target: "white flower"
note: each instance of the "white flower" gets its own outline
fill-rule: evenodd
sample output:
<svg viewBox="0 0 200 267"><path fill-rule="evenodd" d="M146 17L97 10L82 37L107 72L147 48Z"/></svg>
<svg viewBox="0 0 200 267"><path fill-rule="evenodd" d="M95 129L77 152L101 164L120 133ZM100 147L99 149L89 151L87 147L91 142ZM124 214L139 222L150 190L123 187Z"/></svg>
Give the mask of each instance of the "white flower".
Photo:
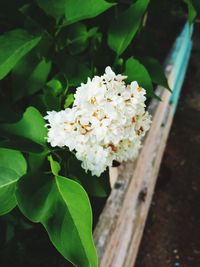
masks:
<svg viewBox="0 0 200 267"><path fill-rule="evenodd" d="M72 108L58 112L52 111L47 113L46 120L48 120L48 141L53 147L57 146L62 147L66 146L71 151L75 151L77 158L82 161L82 166L86 171L89 170L95 175L100 176L103 171L105 171L108 166L112 166L113 160L122 161L136 157L141 146L141 140L150 126L151 122L151 117L145 109L146 91L135 81L128 85L125 84L124 80L127 77L120 74L116 75L110 67L106 67L104 76L96 76L91 80L89 77L86 84L82 84L78 87L74 96L74 103Z"/></svg>

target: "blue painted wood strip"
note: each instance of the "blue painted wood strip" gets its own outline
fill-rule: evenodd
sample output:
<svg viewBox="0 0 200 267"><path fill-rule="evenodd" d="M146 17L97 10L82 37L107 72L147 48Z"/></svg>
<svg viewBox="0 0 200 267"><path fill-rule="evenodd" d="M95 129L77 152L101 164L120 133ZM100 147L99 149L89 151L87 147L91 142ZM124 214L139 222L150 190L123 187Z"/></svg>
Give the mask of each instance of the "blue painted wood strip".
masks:
<svg viewBox="0 0 200 267"><path fill-rule="evenodd" d="M173 106L174 110L175 111L184 79L189 60L191 52L192 44L191 38L193 29L193 26L189 25L189 23L186 23L182 31L176 40L169 57L169 62L172 66L173 64L172 78L172 82L171 86L173 92L171 97L170 102Z"/></svg>
<svg viewBox="0 0 200 267"><path fill-rule="evenodd" d="M174 85L173 92L170 100L170 104L172 104L175 112L179 98L181 90L184 80L187 68L189 62L190 54L191 54L192 42L189 42L187 48L188 49L187 52L183 58L182 65L182 66L179 70L176 81Z"/></svg>

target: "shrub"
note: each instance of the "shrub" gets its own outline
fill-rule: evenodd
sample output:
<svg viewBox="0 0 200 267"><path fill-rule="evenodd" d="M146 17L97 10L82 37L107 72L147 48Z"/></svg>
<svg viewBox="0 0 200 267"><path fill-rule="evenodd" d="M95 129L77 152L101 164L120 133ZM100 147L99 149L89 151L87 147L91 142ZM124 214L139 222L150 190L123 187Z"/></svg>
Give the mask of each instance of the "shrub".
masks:
<svg viewBox="0 0 200 267"><path fill-rule="evenodd" d="M101 74L106 66L112 66L116 71L127 75L129 81L135 80L146 89L148 97L155 97L153 84L160 84L169 90L166 78L158 61L154 58L141 55L141 49L135 49L133 39L136 38L139 44L145 43L140 38L145 31L146 19L148 25L148 8L154 9L159 1L139 0L135 1L127 0L112 1L98 0L37 0L33 1L23 0L2 0L0 15L2 19L1 25L0 48L0 64L1 94L0 117L1 122L0 131L0 214L5 215L17 206L26 217L33 222L41 223L47 231L51 241L62 255L76 266L97 266L97 257L92 238L92 214L88 194L92 196L105 197L109 192L108 171L104 172L100 178L84 172L74 154L66 149L50 147L46 141L47 131L43 117L49 109L57 111L72 106L75 88L90 77ZM189 21L192 22L196 15L192 1L184 0L188 7ZM181 11L179 1L173 1L172 5L177 5ZM169 5L168 1L162 1L163 5ZM148 38L149 43L154 42Z"/></svg>

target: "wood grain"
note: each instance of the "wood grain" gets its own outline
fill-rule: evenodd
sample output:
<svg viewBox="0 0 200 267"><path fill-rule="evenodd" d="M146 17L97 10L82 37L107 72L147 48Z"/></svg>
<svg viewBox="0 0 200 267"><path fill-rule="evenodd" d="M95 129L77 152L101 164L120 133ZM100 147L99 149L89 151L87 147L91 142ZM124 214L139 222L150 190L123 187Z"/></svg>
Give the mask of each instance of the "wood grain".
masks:
<svg viewBox="0 0 200 267"><path fill-rule="evenodd" d="M133 267L135 262L139 246L147 217L148 212L151 202L160 166L166 143L173 119L176 103L171 102L171 93L158 85L156 93L161 97L162 101L153 100L150 104L148 108L153 117L151 127L146 137L142 148L137 159L122 164L116 169L111 169L110 172L112 189L94 232L94 238L99 260L99 267ZM175 55L180 59L179 50L187 58L190 53L180 38L177 38L179 46L175 43L176 50L168 59L165 69L171 88L177 88L176 81L178 78L177 63ZM186 38L182 30L181 38ZM180 90L181 83L178 84ZM187 34L187 27L185 30Z"/></svg>

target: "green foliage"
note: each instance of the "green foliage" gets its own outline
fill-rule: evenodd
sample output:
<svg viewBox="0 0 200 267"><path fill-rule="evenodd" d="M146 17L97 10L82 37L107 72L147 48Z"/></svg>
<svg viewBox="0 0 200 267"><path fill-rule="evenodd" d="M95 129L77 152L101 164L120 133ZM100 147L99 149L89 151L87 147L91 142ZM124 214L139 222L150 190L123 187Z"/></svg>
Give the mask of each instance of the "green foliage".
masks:
<svg viewBox="0 0 200 267"><path fill-rule="evenodd" d="M169 90L170 90L168 83L168 82L164 73L163 68L160 64L155 58L147 57L146 58L142 58L141 61L147 69L151 77L153 83L160 85Z"/></svg>
<svg viewBox="0 0 200 267"><path fill-rule="evenodd" d="M27 166L26 161L23 156L21 152L15 150L3 148L0 148L0 201L1 205L0 206L0 215L7 213L11 210L16 206L15 190L17 181L26 173Z"/></svg>
<svg viewBox="0 0 200 267"><path fill-rule="evenodd" d="M28 107L24 113L22 118L19 122L11 124L4 124L2 125L2 129L8 133L10 133L17 136L24 137L40 145L45 146L46 142L45 138L47 135L47 130L44 126L45 122L42 116L38 110L33 107Z"/></svg>
<svg viewBox="0 0 200 267"><path fill-rule="evenodd" d="M24 215L34 222L41 222L49 234L50 239L59 252L76 266L87 267L92 266L97 267L97 257L92 238L92 220L90 203L86 193L82 187L77 183L65 177L58 175L59 167L58 163L51 158L50 159L52 171L52 175L48 175L39 173L30 174L22 178L18 184L17 191L17 201L20 209Z"/></svg>
<svg viewBox="0 0 200 267"><path fill-rule="evenodd" d="M126 61L125 68L125 75L127 75L130 82L134 80L136 80L139 84L140 85L147 90L147 95L151 97L155 96L153 89L152 81L149 73L145 67L137 60L132 57Z"/></svg>
<svg viewBox="0 0 200 267"><path fill-rule="evenodd" d="M31 95L35 93L41 89L44 85L46 81L51 68L51 63L47 62L45 58L38 60L35 56L34 54L28 54L28 55L22 58L15 66L12 71L13 96L14 101L18 100L22 98L27 95Z"/></svg>
<svg viewBox="0 0 200 267"><path fill-rule="evenodd" d="M141 24L141 21L145 11L149 3L149 0L137 0L137 2L129 7L128 9L114 19L108 32L108 43L111 49L113 49L117 54L118 55L122 54L131 42L134 36L138 30Z"/></svg>
<svg viewBox="0 0 200 267"><path fill-rule="evenodd" d="M197 12L195 8L192 0L185 0L183 1L187 4L188 8L188 19L190 24L192 24L197 15Z"/></svg>
<svg viewBox="0 0 200 267"><path fill-rule="evenodd" d="M4 18L0 24L0 122L0 215L7 213L17 205L24 215L33 222L41 223L45 227L51 241L60 253L77 267L97 267L97 257L92 238L92 213L87 194L91 197L107 197L110 191L108 170L99 178L83 171L81 164L68 149L49 147L46 141L47 133L44 117L49 110L59 110L70 107L74 100L75 88L89 77L102 73L106 66L110 65L117 72L125 73L128 77L128 82L135 80L146 89L149 97L156 97L154 93L154 84L159 84L169 89L162 67L155 58L142 56L138 51L144 51L146 56L149 44L155 44L153 38L147 38L146 46L137 49L142 42L146 28L145 20L148 13L154 14L152 10L159 4L155 1L143 0L132 1L84 0L37 0L33 1L23 0L2 0L0 11L0 17ZM184 0L188 7L188 17L190 24L195 18L197 1ZM174 6L181 5L177 1L157 1L161 5ZM53 160L52 155L58 160Z"/></svg>
<svg viewBox="0 0 200 267"><path fill-rule="evenodd" d="M80 183L89 194L89 195L94 196L101 197L105 197L109 194L110 190L109 175L108 171L105 171L101 176L101 178L94 176L92 176L89 172L87 173L82 169L81 164L76 158L73 154L67 161L68 167L68 176L72 178L77 182Z"/></svg>
<svg viewBox="0 0 200 267"><path fill-rule="evenodd" d="M0 52L1 50L0 57L0 79L4 78L10 71L20 59L38 44L41 38L42 37L36 37L31 35L25 31L21 29L16 29L6 33L0 37Z"/></svg>
<svg viewBox="0 0 200 267"><path fill-rule="evenodd" d="M52 1L44 0L37 0L38 5L48 14L52 16L58 21L60 21L60 19L64 19L64 23L68 25L79 21L84 19L88 19L96 16L100 14L114 5L103 0L75 0L77 1L69 0L50 0Z"/></svg>
<svg viewBox="0 0 200 267"><path fill-rule="evenodd" d="M68 94L67 98L66 99L64 104L64 108L67 108L72 105L72 104L74 100L74 95L72 94Z"/></svg>

